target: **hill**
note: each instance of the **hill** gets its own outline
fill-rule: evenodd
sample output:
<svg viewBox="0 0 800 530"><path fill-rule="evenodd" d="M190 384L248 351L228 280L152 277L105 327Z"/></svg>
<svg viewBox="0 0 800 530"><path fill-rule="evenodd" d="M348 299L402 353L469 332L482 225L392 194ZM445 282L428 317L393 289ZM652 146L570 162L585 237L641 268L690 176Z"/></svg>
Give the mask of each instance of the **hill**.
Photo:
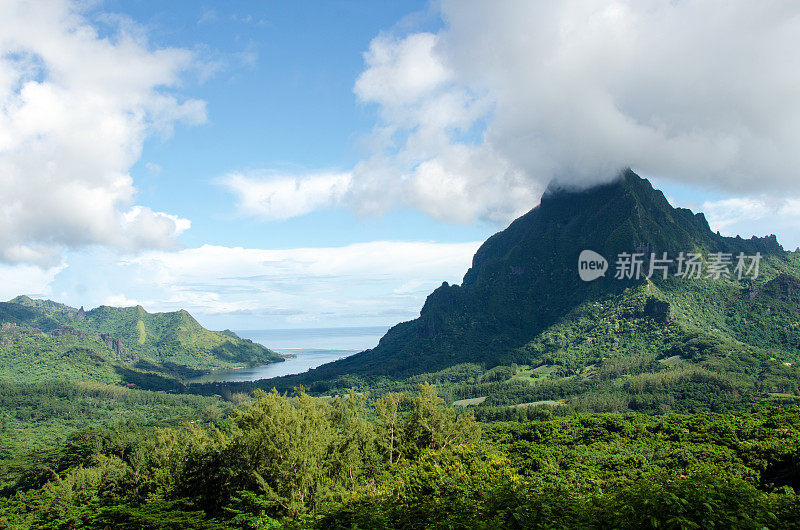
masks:
<svg viewBox="0 0 800 530"><path fill-rule="evenodd" d="M35 382L55 379L81 381L124 382L147 388L170 389L180 386L179 380L216 368L228 368L282 361L283 357L263 346L241 338L230 332L216 332L205 329L185 310L168 313L149 313L140 306L122 308L103 306L87 311L48 300L35 300L25 296L19 296L0 305L0 379Z"/></svg>
<svg viewBox="0 0 800 530"><path fill-rule="evenodd" d="M301 376L264 382L261 386L305 384L323 391L355 384L367 385L424 379L452 384L453 397L487 397L482 407L551 400L565 400L602 409L659 411L676 407L682 410L726 406L775 394L797 394L799 377L797 366L800 356L800 254L784 251L774 236L759 238L724 237L711 231L703 214L672 207L660 191L628 169L614 182L579 192L551 185L538 206L481 245L461 285L443 284L428 297L417 319L393 326L375 348L323 366ZM608 261L606 275L593 281L580 280L578 265L583 250L593 250ZM640 259L642 275L617 278L617 259L625 255ZM700 255L701 278L685 276L690 253ZM727 273L714 278L713 267L719 255L728 260ZM661 259L665 252L672 263L653 262L654 274L648 278L652 254ZM736 270L741 253L744 268ZM758 260L758 270L747 271Z"/></svg>

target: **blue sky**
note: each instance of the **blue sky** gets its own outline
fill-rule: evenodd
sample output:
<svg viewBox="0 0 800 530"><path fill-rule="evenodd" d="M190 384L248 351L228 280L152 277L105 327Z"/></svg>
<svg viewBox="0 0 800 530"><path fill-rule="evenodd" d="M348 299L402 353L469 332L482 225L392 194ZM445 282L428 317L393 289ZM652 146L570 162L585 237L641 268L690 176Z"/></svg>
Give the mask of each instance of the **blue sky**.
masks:
<svg viewBox="0 0 800 530"><path fill-rule="evenodd" d="M169 2L153 10L154 2L103 3L102 9L120 10L151 30L148 34L157 45L200 49L201 57L220 70L201 83L194 83L181 93L210 102L207 125L183 128L167 140L152 138L145 145L143 155L131 171L149 205L159 211L169 211L192 220L193 227L181 240L192 247L206 243L281 248L334 245L383 239L427 239L451 241L472 241L484 238L496 228L486 224L466 225L436 223L416 211L405 209L382 216L359 217L348 210L319 211L297 218L266 224L237 216L231 200L225 200L223 187L214 183L217 178L233 170L302 173L321 170L344 171L354 166L365 153L360 144L377 120L374 105L358 104L353 93L353 82L365 66L361 55L380 32L407 25L417 30L440 28L442 22L429 8L427 2L237 2L203 5L196 2ZM186 189L192 181L203 189ZM155 163L160 168L156 173L147 167Z"/></svg>
<svg viewBox="0 0 800 530"><path fill-rule="evenodd" d="M416 317L427 294L443 281L459 283L479 243L537 204L542 191L552 177L586 186L609 178L625 164L653 180L674 204L706 212L713 228L729 235L776 234L787 249L800 245L800 125L798 45L797 8L780 4L758 11L747 2L730 1L714 13L716 24L708 28L709 6L685 3L644 7L623 2L566 1L555 5L525 2L387 2L374 1L286 2L94 1L46 0L32 4L13 0L0 25L0 208L5 225L0 236L0 295L6 299L22 293L84 306L141 304L151 312L186 308L208 327L241 329L386 325Z"/></svg>

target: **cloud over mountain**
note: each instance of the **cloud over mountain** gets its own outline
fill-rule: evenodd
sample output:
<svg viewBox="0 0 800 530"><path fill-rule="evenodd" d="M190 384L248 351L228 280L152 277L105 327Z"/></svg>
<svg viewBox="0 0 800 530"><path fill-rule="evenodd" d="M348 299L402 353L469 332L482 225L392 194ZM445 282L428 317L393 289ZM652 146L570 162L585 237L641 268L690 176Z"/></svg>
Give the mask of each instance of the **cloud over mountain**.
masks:
<svg viewBox="0 0 800 530"><path fill-rule="evenodd" d="M800 54L800 4L789 0L757 3L742 0L682 1L563 0L559 2L443 0L440 7L444 26L437 32L377 35L364 54L365 67L353 86L358 101L377 110L377 120L369 140L370 154L354 167L345 202L361 213L379 213L401 205L415 207L437 219L467 223L477 219L506 221L535 205L547 182L556 177L568 184L585 185L609 178L628 165L647 175L696 184L730 194L800 195Z"/></svg>
<svg viewBox="0 0 800 530"><path fill-rule="evenodd" d="M800 103L795 96L800 88L800 59L795 51L800 45L800 4L782 1L755 4L747 1L622 1L570 0L556 3L526 2L443 2L443 16L447 23L435 52L463 85L492 99L493 108L482 140L532 179L550 178L590 180L627 164L647 173L694 182L704 181L719 188L738 191L797 189L800 163Z"/></svg>

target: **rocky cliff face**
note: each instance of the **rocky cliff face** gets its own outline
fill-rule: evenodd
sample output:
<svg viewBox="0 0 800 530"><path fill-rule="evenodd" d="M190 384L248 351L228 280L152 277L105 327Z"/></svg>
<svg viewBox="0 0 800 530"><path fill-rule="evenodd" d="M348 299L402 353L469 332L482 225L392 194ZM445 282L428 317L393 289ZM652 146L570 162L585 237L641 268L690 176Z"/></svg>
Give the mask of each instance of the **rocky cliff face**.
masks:
<svg viewBox="0 0 800 530"><path fill-rule="evenodd" d="M120 340L116 339L112 335L108 334L98 334L99 338L104 341L107 346L120 358L128 358L135 361L139 359L134 355L129 355L127 351Z"/></svg>

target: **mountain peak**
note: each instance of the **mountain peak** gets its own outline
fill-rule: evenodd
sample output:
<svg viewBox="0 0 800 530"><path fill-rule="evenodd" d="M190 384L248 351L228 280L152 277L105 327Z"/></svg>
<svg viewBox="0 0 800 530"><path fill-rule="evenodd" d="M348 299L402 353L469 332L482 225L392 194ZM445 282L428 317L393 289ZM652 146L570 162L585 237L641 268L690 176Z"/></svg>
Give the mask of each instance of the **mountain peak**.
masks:
<svg viewBox="0 0 800 530"><path fill-rule="evenodd" d="M626 168L610 179L588 186L583 186L569 183L565 184L555 179L549 183L542 196L541 203L545 204L555 201L575 201L582 196L590 200L594 198L604 200L611 198L627 198L652 206L656 206L660 209L667 208L672 208L661 191L653 187L649 180L638 175L630 168Z"/></svg>
<svg viewBox="0 0 800 530"><path fill-rule="evenodd" d="M73 308L64 304L47 299L34 299L26 295L20 295L8 301L12 303L32 308L42 308L63 311L75 311L75 308Z"/></svg>
<svg viewBox="0 0 800 530"><path fill-rule="evenodd" d="M648 180L637 175L629 166L619 171L614 175L608 178L600 179L592 184L588 185L583 184L570 180L565 181L557 178L552 179L548 184L542 196L543 201L561 195L579 193L592 190L599 187L610 186L616 186L619 188L630 188L645 185L653 189Z"/></svg>
<svg viewBox="0 0 800 530"><path fill-rule="evenodd" d="M745 239L724 237L711 231L704 215L670 205L663 193L630 169L624 169L613 181L580 190L551 183L539 205L487 240L477 251L461 285L443 284L429 295L417 319L393 326L374 349L318 369L316 375L320 377L352 371L365 373L407 375L440 368L461 362L483 362L487 359L497 360L523 344L587 301L619 294L639 280L615 281L612 274L593 282L582 282L577 271L578 259L583 250L594 250L610 260L621 253L666 253L675 257L679 252L767 254L784 252L774 237Z"/></svg>

